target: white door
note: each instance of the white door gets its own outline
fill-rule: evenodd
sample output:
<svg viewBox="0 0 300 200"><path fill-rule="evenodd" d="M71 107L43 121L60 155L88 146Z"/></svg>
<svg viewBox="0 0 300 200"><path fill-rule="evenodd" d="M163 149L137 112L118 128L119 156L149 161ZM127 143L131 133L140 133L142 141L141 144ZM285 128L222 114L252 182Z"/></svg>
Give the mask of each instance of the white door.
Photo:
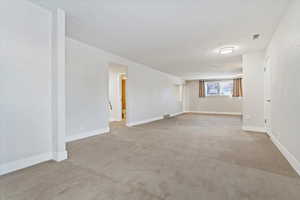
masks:
<svg viewBox="0 0 300 200"><path fill-rule="evenodd" d="M264 102L265 100L264 107L265 125L266 130L269 135L271 134L271 96L271 73L270 60L268 56L265 61L264 72Z"/></svg>

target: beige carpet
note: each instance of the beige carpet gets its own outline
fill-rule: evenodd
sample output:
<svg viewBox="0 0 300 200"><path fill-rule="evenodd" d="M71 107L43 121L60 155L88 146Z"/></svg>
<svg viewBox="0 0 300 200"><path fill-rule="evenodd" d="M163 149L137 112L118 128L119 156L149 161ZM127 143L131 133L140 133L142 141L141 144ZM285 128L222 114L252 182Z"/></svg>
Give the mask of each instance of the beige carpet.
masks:
<svg viewBox="0 0 300 200"><path fill-rule="evenodd" d="M73 142L68 144L69 160L60 163L52 162L45 163L0 177L1 200L129 200L282 200L300 200L300 179L285 159L271 142L265 134L245 132L241 130L241 119L237 117L205 115L191 115L191 114L130 128L125 127L122 123L114 123L111 127L111 133Z"/></svg>

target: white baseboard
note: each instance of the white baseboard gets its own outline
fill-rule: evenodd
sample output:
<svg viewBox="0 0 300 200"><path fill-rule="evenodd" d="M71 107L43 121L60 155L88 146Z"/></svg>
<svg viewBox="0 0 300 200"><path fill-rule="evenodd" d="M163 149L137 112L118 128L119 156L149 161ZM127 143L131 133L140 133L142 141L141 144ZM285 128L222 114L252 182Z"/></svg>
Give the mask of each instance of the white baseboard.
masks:
<svg viewBox="0 0 300 200"><path fill-rule="evenodd" d="M126 125L129 127L135 126L148 123L155 121L161 120L164 118L162 117L154 117L156 118L151 118L149 119L136 122L127 123ZM171 117L173 117L186 113L184 112L177 112L179 113L170 114Z"/></svg>
<svg viewBox="0 0 300 200"><path fill-rule="evenodd" d="M111 122L122 121L122 118L117 119L115 118L110 118L109 122L110 121Z"/></svg>
<svg viewBox="0 0 300 200"><path fill-rule="evenodd" d="M2 175L18 170L32 166L49 160L61 161L67 159L68 155L66 150L61 152L53 152L45 153L29 157L14 161L6 163L0 165L0 175ZM98 135L109 132L109 128L104 128L106 129L101 129L90 132L69 136L66 137L66 141L72 141L96 135Z"/></svg>
<svg viewBox="0 0 300 200"><path fill-rule="evenodd" d="M238 115L238 116L242 115L242 113L236 112L219 112L203 111L186 111L183 113L188 113L203 114L208 114L223 115Z"/></svg>
<svg viewBox="0 0 300 200"><path fill-rule="evenodd" d="M0 175L2 175L15 171L32 166L49 160L52 160L53 156L52 152L48 152L50 153L45 153L29 157L14 161L6 163L0 165Z"/></svg>
<svg viewBox="0 0 300 200"><path fill-rule="evenodd" d="M269 133L271 140L274 144L284 156L288 161L290 164L298 174L300 177L300 162L285 148L279 141L279 140L270 133Z"/></svg>
<svg viewBox="0 0 300 200"><path fill-rule="evenodd" d="M110 118L109 121L111 122L116 121L114 118Z"/></svg>
<svg viewBox="0 0 300 200"><path fill-rule="evenodd" d="M152 118L145 120L135 122L127 123L126 125L130 127L139 125L148 123L159 120L163 119L163 117L154 117L156 118Z"/></svg>
<svg viewBox="0 0 300 200"><path fill-rule="evenodd" d="M242 113L226 112L210 112L194 111L182 111L184 112L173 113L175 114L170 114L171 118L172 117L182 114L190 113L205 114L212 114L229 115L242 115ZM126 125L130 127L139 125L152 122L155 121L163 119L163 117L155 117L157 118L153 118L149 119L136 122L127 123Z"/></svg>
<svg viewBox="0 0 300 200"><path fill-rule="evenodd" d="M248 126L244 126L241 128L245 131L255 132L259 132L266 133L267 132L265 128L266 127L262 127Z"/></svg>
<svg viewBox="0 0 300 200"><path fill-rule="evenodd" d="M184 112L177 112L179 113L170 114L171 117L173 117L186 113Z"/></svg>
<svg viewBox="0 0 300 200"><path fill-rule="evenodd" d="M63 151L61 152L53 152L53 160L57 161L58 162L65 160L68 158L68 154L67 151Z"/></svg>
<svg viewBox="0 0 300 200"><path fill-rule="evenodd" d="M73 135L70 135L66 137L66 142L69 142L77 140L82 139L93 136L100 135L106 133L108 133L110 131L108 126L107 128L95 130L93 131L81 133Z"/></svg>

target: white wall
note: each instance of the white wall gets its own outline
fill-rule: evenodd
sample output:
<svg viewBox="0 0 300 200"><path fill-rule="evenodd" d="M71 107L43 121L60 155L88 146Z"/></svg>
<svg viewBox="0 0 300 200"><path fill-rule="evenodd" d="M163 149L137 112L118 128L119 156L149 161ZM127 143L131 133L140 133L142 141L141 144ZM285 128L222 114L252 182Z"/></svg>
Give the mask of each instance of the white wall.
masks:
<svg viewBox="0 0 300 200"><path fill-rule="evenodd" d="M279 25L267 50L267 58L269 58L269 66L271 70L271 126L272 124L271 133L273 138L294 167L300 175L300 147L299 149L300 136L299 132L300 128L299 118L300 108L300 81L299 77L300 71L300 58L299 54L300 50L300 27L299 23L300 19L300 1L292 0L286 13L283 17Z"/></svg>
<svg viewBox="0 0 300 200"><path fill-rule="evenodd" d="M217 96L215 97L211 96L203 98L199 98L199 81L197 80L194 80L190 81L186 81L185 90L185 97L186 102L185 111L200 112L224 113L241 114L242 112L242 98L230 97L224 96Z"/></svg>
<svg viewBox="0 0 300 200"><path fill-rule="evenodd" d="M108 71L107 64L102 51L72 39L67 39L66 42L66 105L67 113L66 111L67 121L67 140L74 140L82 134L91 134L95 131L95 134L108 131L108 120L109 116L108 111Z"/></svg>
<svg viewBox="0 0 300 200"><path fill-rule="evenodd" d="M51 104L51 26L51 13L41 8L26 1L7 0L1 3L0 12L0 90L0 130L1 140L0 174L30 165L40 161L50 159L52 155L52 127Z"/></svg>
<svg viewBox="0 0 300 200"><path fill-rule="evenodd" d="M264 64L265 52L257 52L255 53L250 53L243 56L243 72L244 76L243 83L243 90L244 94L243 103L243 128L246 130L263 131L265 130L264 117Z"/></svg>
<svg viewBox="0 0 300 200"><path fill-rule="evenodd" d="M67 55L66 57L67 63L67 132L68 140L77 139L82 137L99 133L102 131L107 131L109 117L108 96L108 69L109 63L116 63L122 65L128 66L127 95L127 124L132 125L141 121L161 117L166 113L173 114L182 111L182 102L178 102L178 95L179 90L177 85L183 81L178 78L158 71L140 64L130 61L126 59L109 53L75 40L68 38L66 43L67 49Z"/></svg>
<svg viewBox="0 0 300 200"><path fill-rule="evenodd" d="M133 63L128 66L127 95L127 122L130 124L134 124L146 120L154 118L161 117L165 114L173 114L178 113L183 111L183 102L180 102L178 97L179 93L179 86L175 84L181 84L184 82L182 80L173 76L157 71L153 69L136 63Z"/></svg>

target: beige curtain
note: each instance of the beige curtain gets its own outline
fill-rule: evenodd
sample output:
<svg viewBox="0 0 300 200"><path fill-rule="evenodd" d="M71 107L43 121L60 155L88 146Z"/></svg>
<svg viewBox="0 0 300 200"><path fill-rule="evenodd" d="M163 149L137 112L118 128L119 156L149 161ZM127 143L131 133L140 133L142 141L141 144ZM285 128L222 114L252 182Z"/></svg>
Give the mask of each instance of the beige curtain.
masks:
<svg viewBox="0 0 300 200"><path fill-rule="evenodd" d="M199 80L199 97L205 97L205 81L203 80Z"/></svg>
<svg viewBox="0 0 300 200"><path fill-rule="evenodd" d="M242 78L236 78L238 79L234 79L233 82L233 97L242 97L243 95L242 82Z"/></svg>

